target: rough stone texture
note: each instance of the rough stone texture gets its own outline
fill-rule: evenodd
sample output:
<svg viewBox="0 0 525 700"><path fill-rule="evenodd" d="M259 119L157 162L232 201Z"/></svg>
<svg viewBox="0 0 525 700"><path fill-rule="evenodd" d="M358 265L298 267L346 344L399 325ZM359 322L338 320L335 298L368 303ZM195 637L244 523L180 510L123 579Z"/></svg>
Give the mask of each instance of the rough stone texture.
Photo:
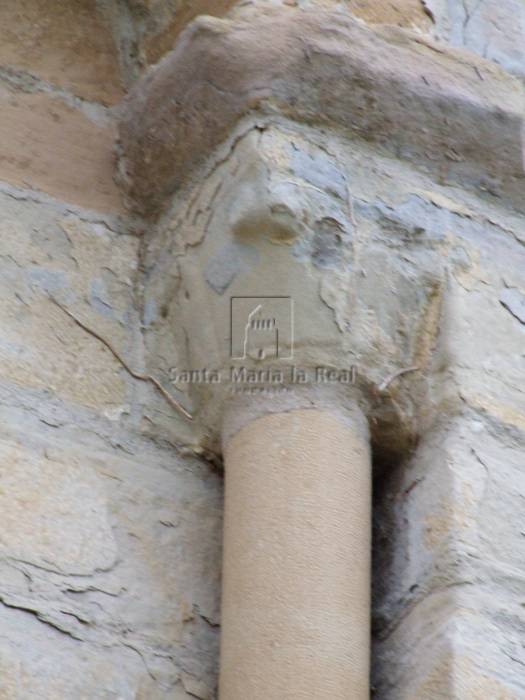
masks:
<svg viewBox="0 0 525 700"><path fill-rule="evenodd" d="M159 313L146 326L148 347L152 354L154 371L168 379L168 367L156 360L170 354L178 368L216 370L226 380L232 363L257 372L260 365L258 356L247 356L242 363L233 363L230 355L230 298L277 295L291 297L295 303L293 356L277 363L289 375L291 365L307 368L313 379L316 366L348 368L359 366L359 384L372 406L377 426L391 423L389 430L399 449L414 437L409 420L395 419L396 411L414 417L414 407L425 388L416 375L404 381L410 389L403 398L398 394L396 407L377 400L376 389L387 375L416 364L425 372L430 362L427 346L435 336L443 290L443 262L438 250L444 246L440 232L418 226L418 218L425 210L425 199L407 195L399 210L414 222L405 234L381 226L379 209L370 201L370 173L359 168L360 159L372 157L370 153L352 149L336 138L319 140L314 130L296 130L288 121L278 124L241 127L243 133L226 146L227 160L220 151L203 182L194 192L181 194L180 205L167 215L145 258L146 267L145 302L148 308L165 308L165 321ZM205 447L216 450L223 405L231 392L231 384L225 380L219 385L204 382L175 384L186 407L193 403L200 440ZM415 268L408 270L405 262L410 254ZM281 335L281 348L288 353L287 341ZM380 184L391 188L387 173ZM375 160L377 169L386 164L382 161ZM177 286L170 280L177 274ZM228 265L219 263L228 256ZM179 430L178 423L168 430Z"/></svg>
<svg viewBox="0 0 525 700"><path fill-rule="evenodd" d="M448 239L449 280L445 296L439 343L443 351L441 368L435 377L433 395L441 417L410 459L384 472L376 487L375 584L375 697L387 700L487 697L520 698L524 696L522 639L525 580L523 573L524 538L520 515L525 491L523 480L523 452L525 445L525 394L523 390L523 352L524 328L519 318L519 290L524 288L525 253L521 219L498 207L483 215L473 200L466 209L435 194L430 197L436 210L427 218L437 234ZM405 213L382 212L383 225L409 225Z"/></svg>
<svg viewBox="0 0 525 700"><path fill-rule="evenodd" d="M128 88L167 53L173 49L181 32L195 18L200 15L222 16L237 3L237 0L121 0L117 3L113 0L97 0L97 8L111 29L115 45L118 50L121 74L124 85Z"/></svg>
<svg viewBox="0 0 525 700"><path fill-rule="evenodd" d="M145 257L144 300L148 366L168 379L167 350L177 346L176 365L184 369L193 341L200 362L215 355L229 332L211 299L225 298L249 287L264 295L264 277L273 292L294 294L302 272L305 282L296 319L298 330L319 312L311 296L313 281L349 344L339 352L340 365L354 364L368 377L364 388L377 398L366 406L373 437L376 473L376 552L374 622L374 696L382 700L456 700L491 697L518 699L524 692L521 670L522 601L525 594L521 516L524 421L522 296L525 285L523 215L495 190L460 188L455 182L426 173L370 144L332 130L300 126L276 115L244 118L193 179L189 178L149 239ZM194 319L193 330L181 340L177 300L187 304ZM338 229L345 246L338 246L332 228L318 225L319 214L327 212L349 230ZM162 421L162 432L181 438L181 425ZM190 402L191 386L177 384L179 399ZM391 379L396 368L418 366L418 371ZM288 259L287 279L275 268L280 257ZM197 328L216 329L204 345ZM419 447L398 438L404 433L419 438ZM192 441L205 446L209 435L196 432ZM210 403L195 402L199 420ZM346 274L352 291L339 295ZM273 263L265 269L264 255L272 255ZM322 285L323 270L334 286ZM147 429L151 436L160 428L159 423ZM196 387L198 396L214 388ZM349 302L344 310L337 299Z"/></svg>
<svg viewBox="0 0 525 700"><path fill-rule="evenodd" d="M510 287L503 290L502 291L499 298L500 302L515 318L523 324L525 324L525 296L519 289Z"/></svg>
<svg viewBox="0 0 525 700"><path fill-rule="evenodd" d="M3 526L0 550L3 557L32 562L37 567L75 575L85 576L111 569L116 563L117 549L113 534L109 526L105 499L96 480L77 463L50 459L49 455L27 454L15 446L10 446L4 442L0 445L1 481L0 506L2 510Z"/></svg>
<svg viewBox="0 0 525 700"><path fill-rule="evenodd" d="M113 32L119 51L125 84L129 87L152 65L159 61L174 48L180 34L189 23L200 15L222 17L235 7L256 4L260 6L317 8L321 10L332 9L336 7L348 9L354 16L371 24L389 24L422 32L429 31L432 24L432 16L421 0L403 0L402 4L387 0L241 0L153 0L126 0L118 5L111 0L98 0L98 5L113 28Z"/></svg>
<svg viewBox="0 0 525 700"><path fill-rule="evenodd" d="M138 238L119 232L116 221L5 186L0 198L2 217L0 253L0 313L3 333L0 345L0 506L3 516L0 537L0 614L2 627L0 695L7 700L91 698L138 700L188 700L196 690L206 699L216 682L221 502L221 483L208 467L183 457L175 447L139 438L143 402L151 388L129 376L103 344L49 300L54 298L93 331L109 341L131 367L141 370L142 342L133 289L138 265ZM177 420L167 403L160 410Z"/></svg>
<svg viewBox="0 0 525 700"><path fill-rule="evenodd" d="M356 16L371 24L389 24L412 29L419 29L423 31L428 31L432 23L431 17L429 15L422 0L404 0L401 2L393 2L390 0L347 0L346 4L349 10Z"/></svg>
<svg viewBox="0 0 525 700"><path fill-rule="evenodd" d="M59 199L102 212L118 213L123 211L121 196L114 182L115 159L114 152L115 129L110 121L83 113L80 109L66 103L59 97L42 93L16 92L0 85L0 138L2 142L2 151L0 159L0 179L20 187L41 190Z"/></svg>
<svg viewBox="0 0 525 700"><path fill-rule="evenodd" d="M374 681L378 700L464 700L465 698L523 698L523 446L525 440L523 342L525 293L521 123L523 104L522 1L426 2L427 13L414 1L400 4L354 0L347 5L357 20L330 1L253 3L233 11L227 20L200 19L178 37L176 50L135 90L123 125L123 175L139 207L167 205L158 227L124 218L113 178L113 104L121 97L108 11L116 43L134 55L136 75L120 56L127 81L141 72L139 63L158 59L190 16L177 2L4 2L0 8L0 695L5 700L205 700L215 697L219 630L221 480L195 452L216 459L205 450L210 437L183 419L150 384L131 378L101 342L50 301L50 295L108 341L139 373L146 366L178 400L191 408L189 387L170 383L170 367L184 367L183 339L174 301L188 278L186 248L200 254L217 233L224 246L209 250L200 284L224 299L261 261L254 247L281 249L290 242L299 269L331 283L312 287L347 349L344 362L370 367L366 388L377 396L364 406L370 419L376 468L376 554ZM245 213L258 202L264 214L255 247L253 241L228 241L225 211L248 223ZM340 278L356 291L346 310L335 290ZM301 217L331 210L335 221L301 223ZM403 366L418 365L418 371L391 378ZM145 246L129 233L146 230Z"/></svg>
<svg viewBox="0 0 525 700"><path fill-rule="evenodd" d="M182 449L163 440L152 441L139 437L142 421L155 422L155 412L141 409L153 387L130 377L99 339L78 325L51 298L110 343L134 369L141 371L143 351L135 288L139 259L139 238L128 234L136 227L124 217L119 192L114 183L114 114L104 106L116 102L122 95L115 48L110 30L91 2L7 2L0 9L0 130L2 145L0 163L0 323L0 507L3 513L0 540L0 696L6 700L69 700L76 697L88 700L188 700L213 696L217 671L221 512L221 482L206 465L182 455ZM157 412L178 419L165 401Z"/></svg>
<svg viewBox="0 0 525 700"><path fill-rule="evenodd" d="M96 3L89 0L62 0L51 2L44 0L7 0L0 4L0 66L5 70L21 70L85 99L110 104L117 102L123 94L119 72L118 54L109 28L96 8Z"/></svg>
<svg viewBox="0 0 525 700"><path fill-rule="evenodd" d="M100 698L179 700L211 697L216 680L221 500L219 479L196 461L177 459L171 451L117 433L104 422L85 428L73 407L64 407L69 427L46 414L44 401L39 406L40 416L20 406L20 393L9 407L2 384L1 494L3 521L0 543L1 693L6 700ZM115 445L126 445L124 452Z"/></svg>
<svg viewBox="0 0 525 700"><path fill-rule="evenodd" d="M494 65L469 54L447 50L395 27L371 30L342 10L325 11L286 7L276 8L263 6L242 8L227 21L202 17L186 29L176 47L132 92L120 130L122 149L121 178L134 204L147 214L154 214L208 152L219 145L247 112L266 116L279 113L300 122L326 127L333 125L415 165L419 170L474 190L491 189L523 209L523 153L522 136L524 96L522 84L501 72Z"/></svg>
<svg viewBox="0 0 525 700"><path fill-rule="evenodd" d="M56 299L102 336L109 338L116 349L133 363L139 357L132 347L137 335L130 323L136 323L132 287L137 267L137 238L120 234L102 222L84 220L72 212L59 211L51 204L32 202L26 197L5 192L0 197L2 212L0 243L0 314L3 331L0 341L0 378L14 386L33 387L109 414L128 411L134 383L99 340L79 327L49 299Z"/></svg>
<svg viewBox="0 0 525 700"><path fill-rule="evenodd" d="M143 366L143 346L136 291L140 240L135 234L138 224L126 218L114 177L114 113L104 105L115 103L122 95L116 51L108 24L93 2L5 2L0 9L0 135L0 326L0 508L3 516L0 537L0 693L3 700L174 700L209 699L214 693L217 674L222 483L206 464L184 455L185 449L162 438L144 439L139 434L161 414L176 422L180 419L165 400L151 411L153 387L130 376L100 339L106 339L132 369L139 372Z"/></svg>
<svg viewBox="0 0 525 700"><path fill-rule="evenodd" d="M500 65L506 70L525 79L525 5L522 0L465 0L459 3L452 0L425 0L425 5L432 14L435 25L431 32L438 38L454 46L463 47Z"/></svg>
<svg viewBox="0 0 525 700"><path fill-rule="evenodd" d="M523 438L490 416L466 407L462 414L447 422L427 436L408 464L390 474L378 489L376 516L376 550L375 679L376 697L391 700L423 700L498 697L511 700L524 697L525 687L521 670L525 659L523 647L525 577L522 570L524 536L520 516L525 486L523 468Z"/></svg>
<svg viewBox="0 0 525 700"><path fill-rule="evenodd" d="M141 60L146 66L155 63L174 47L179 34L189 22L199 15L223 16L238 0L128 0L132 15L135 21Z"/></svg>

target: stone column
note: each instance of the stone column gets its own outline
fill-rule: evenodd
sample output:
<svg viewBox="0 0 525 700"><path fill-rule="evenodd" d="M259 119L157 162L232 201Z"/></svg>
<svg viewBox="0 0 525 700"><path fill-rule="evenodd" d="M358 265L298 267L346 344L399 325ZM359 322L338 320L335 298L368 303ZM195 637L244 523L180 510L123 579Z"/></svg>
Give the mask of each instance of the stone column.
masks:
<svg viewBox="0 0 525 700"><path fill-rule="evenodd" d="M450 325L452 308L462 328L466 310L479 296L480 315L496 313L495 289L504 277L480 271L488 240L490 198L497 194L498 206L523 210L522 89L482 63L432 46L409 33L367 29L341 8L271 7L250 2L224 21L201 18L181 38L178 48L133 90L120 129L121 171L129 198L143 215L161 218L145 266L149 276L144 298L165 311L167 328L159 319L159 357L171 356L164 339L173 334L177 368L214 370L219 383L197 382L184 392L195 421L184 433L199 450L220 453L220 422L234 373L245 372L248 393L261 370L282 372L276 384L298 390L291 371L300 368L310 394L324 378L316 369L344 370L355 365L360 403L371 427L378 469L400 464L434 422L462 411L494 411L497 383L482 400L474 393L482 383L475 367L479 353L470 323L461 347L460 373L451 380L450 365L459 331ZM313 401L267 410L248 420L243 406L236 409L243 423L223 434L226 492L221 700L368 698L369 463L366 438L354 413L341 422L341 400L328 405ZM433 525L418 496L421 491L437 499L426 456L417 479L410 469L399 482L392 521L406 523L401 503L412 502L408 529L396 533L395 560L379 569L378 578L389 572L384 604L376 613L389 638L378 646L375 675L381 698L435 698L437 687L453 695L459 678L474 688L480 670L477 627L458 644L456 605L441 602L443 582L462 583L471 576L470 548L459 563L456 557L474 520L471 487L447 491L442 476ZM500 298L499 313L518 303L520 281L513 277ZM421 604L431 596L433 623L421 628ZM496 671L508 663L496 649L485 657ZM490 459L471 455L473 470L491 470ZM439 551L439 565L428 567L430 546ZM515 420L515 410L500 412L504 423ZM499 694L491 678L483 697ZM490 360L491 369L507 362L506 355ZM437 453L437 476L448 462ZM405 551L415 553L407 570ZM508 383L516 374L510 359ZM464 594L448 586L447 596ZM264 402L252 395L252 408Z"/></svg>
<svg viewBox="0 0 525 700"><path fill-rule="evenodd" d="M371 466L366 428L358 409L345 416L325 409L298 409L259 416L224 438L226 492L225 501L220 698L224 700L318 700L325 697L334 700L364 700L369 697L370 538Z"/></svg>

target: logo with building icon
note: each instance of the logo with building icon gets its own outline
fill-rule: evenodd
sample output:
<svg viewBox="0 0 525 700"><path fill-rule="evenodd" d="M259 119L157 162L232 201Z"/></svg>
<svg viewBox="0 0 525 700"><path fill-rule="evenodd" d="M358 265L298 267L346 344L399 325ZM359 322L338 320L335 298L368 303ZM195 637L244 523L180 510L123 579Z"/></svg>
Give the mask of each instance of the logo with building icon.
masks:
<svg viewBox="0 0 525 700"><path fill-rule="evenodd" d="M249 358L261 360L266 359L291 359L293 355L293 303L291 297L285 296L280 296L254 297L231 297L231 358L240 360Z"/></svg>

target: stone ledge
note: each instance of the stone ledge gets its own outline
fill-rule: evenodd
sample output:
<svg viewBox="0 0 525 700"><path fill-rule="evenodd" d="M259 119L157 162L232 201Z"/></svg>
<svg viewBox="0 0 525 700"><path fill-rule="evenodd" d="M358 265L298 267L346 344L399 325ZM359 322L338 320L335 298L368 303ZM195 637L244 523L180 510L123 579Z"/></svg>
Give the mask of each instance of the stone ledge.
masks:
<svg viewBox="0 0 525 700"><path fill-rule="evenodd" d="M237 122L246 114L281 115L300 122L345 130L349 136L371 142L392 155L409 161L438 178L472 189L490 190L519 208L523 206L524 174L522 136L524 96L522 84L488 62L461 51L444 48L405 30L384 27L373 31L344 11L310 11L288 7L259 9L251 7L236 12L230 20L200 17L183 32L175 49L135 87L127 100L120 126L121 176L133 207L148 215L157 214L165 202L212 149L224 141Z"/></svg>

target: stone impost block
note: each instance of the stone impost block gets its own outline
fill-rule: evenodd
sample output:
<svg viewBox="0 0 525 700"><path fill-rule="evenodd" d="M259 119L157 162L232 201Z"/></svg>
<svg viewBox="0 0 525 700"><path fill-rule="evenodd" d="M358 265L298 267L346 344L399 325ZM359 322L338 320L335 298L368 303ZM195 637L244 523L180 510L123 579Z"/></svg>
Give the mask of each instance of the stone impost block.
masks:
<svg viewBox="0 0 525 700"><path fill-rule="evenodd" d="M522 135L524 104L523 85L491 63L466 52L449 49L399 27L368 28L343 9L324 10L293 7L248 6L240 9L229 19L199 17L182 34L175 49L131 92L120 128L122 177L133 205L146 214L157 214L162 205L214 148L224 141L237 122L249 113L270 118L280 114L305 124L337 128L353 138L361 139L438 177L474 190L495 189L522 210L524 180Z"/></svg>

